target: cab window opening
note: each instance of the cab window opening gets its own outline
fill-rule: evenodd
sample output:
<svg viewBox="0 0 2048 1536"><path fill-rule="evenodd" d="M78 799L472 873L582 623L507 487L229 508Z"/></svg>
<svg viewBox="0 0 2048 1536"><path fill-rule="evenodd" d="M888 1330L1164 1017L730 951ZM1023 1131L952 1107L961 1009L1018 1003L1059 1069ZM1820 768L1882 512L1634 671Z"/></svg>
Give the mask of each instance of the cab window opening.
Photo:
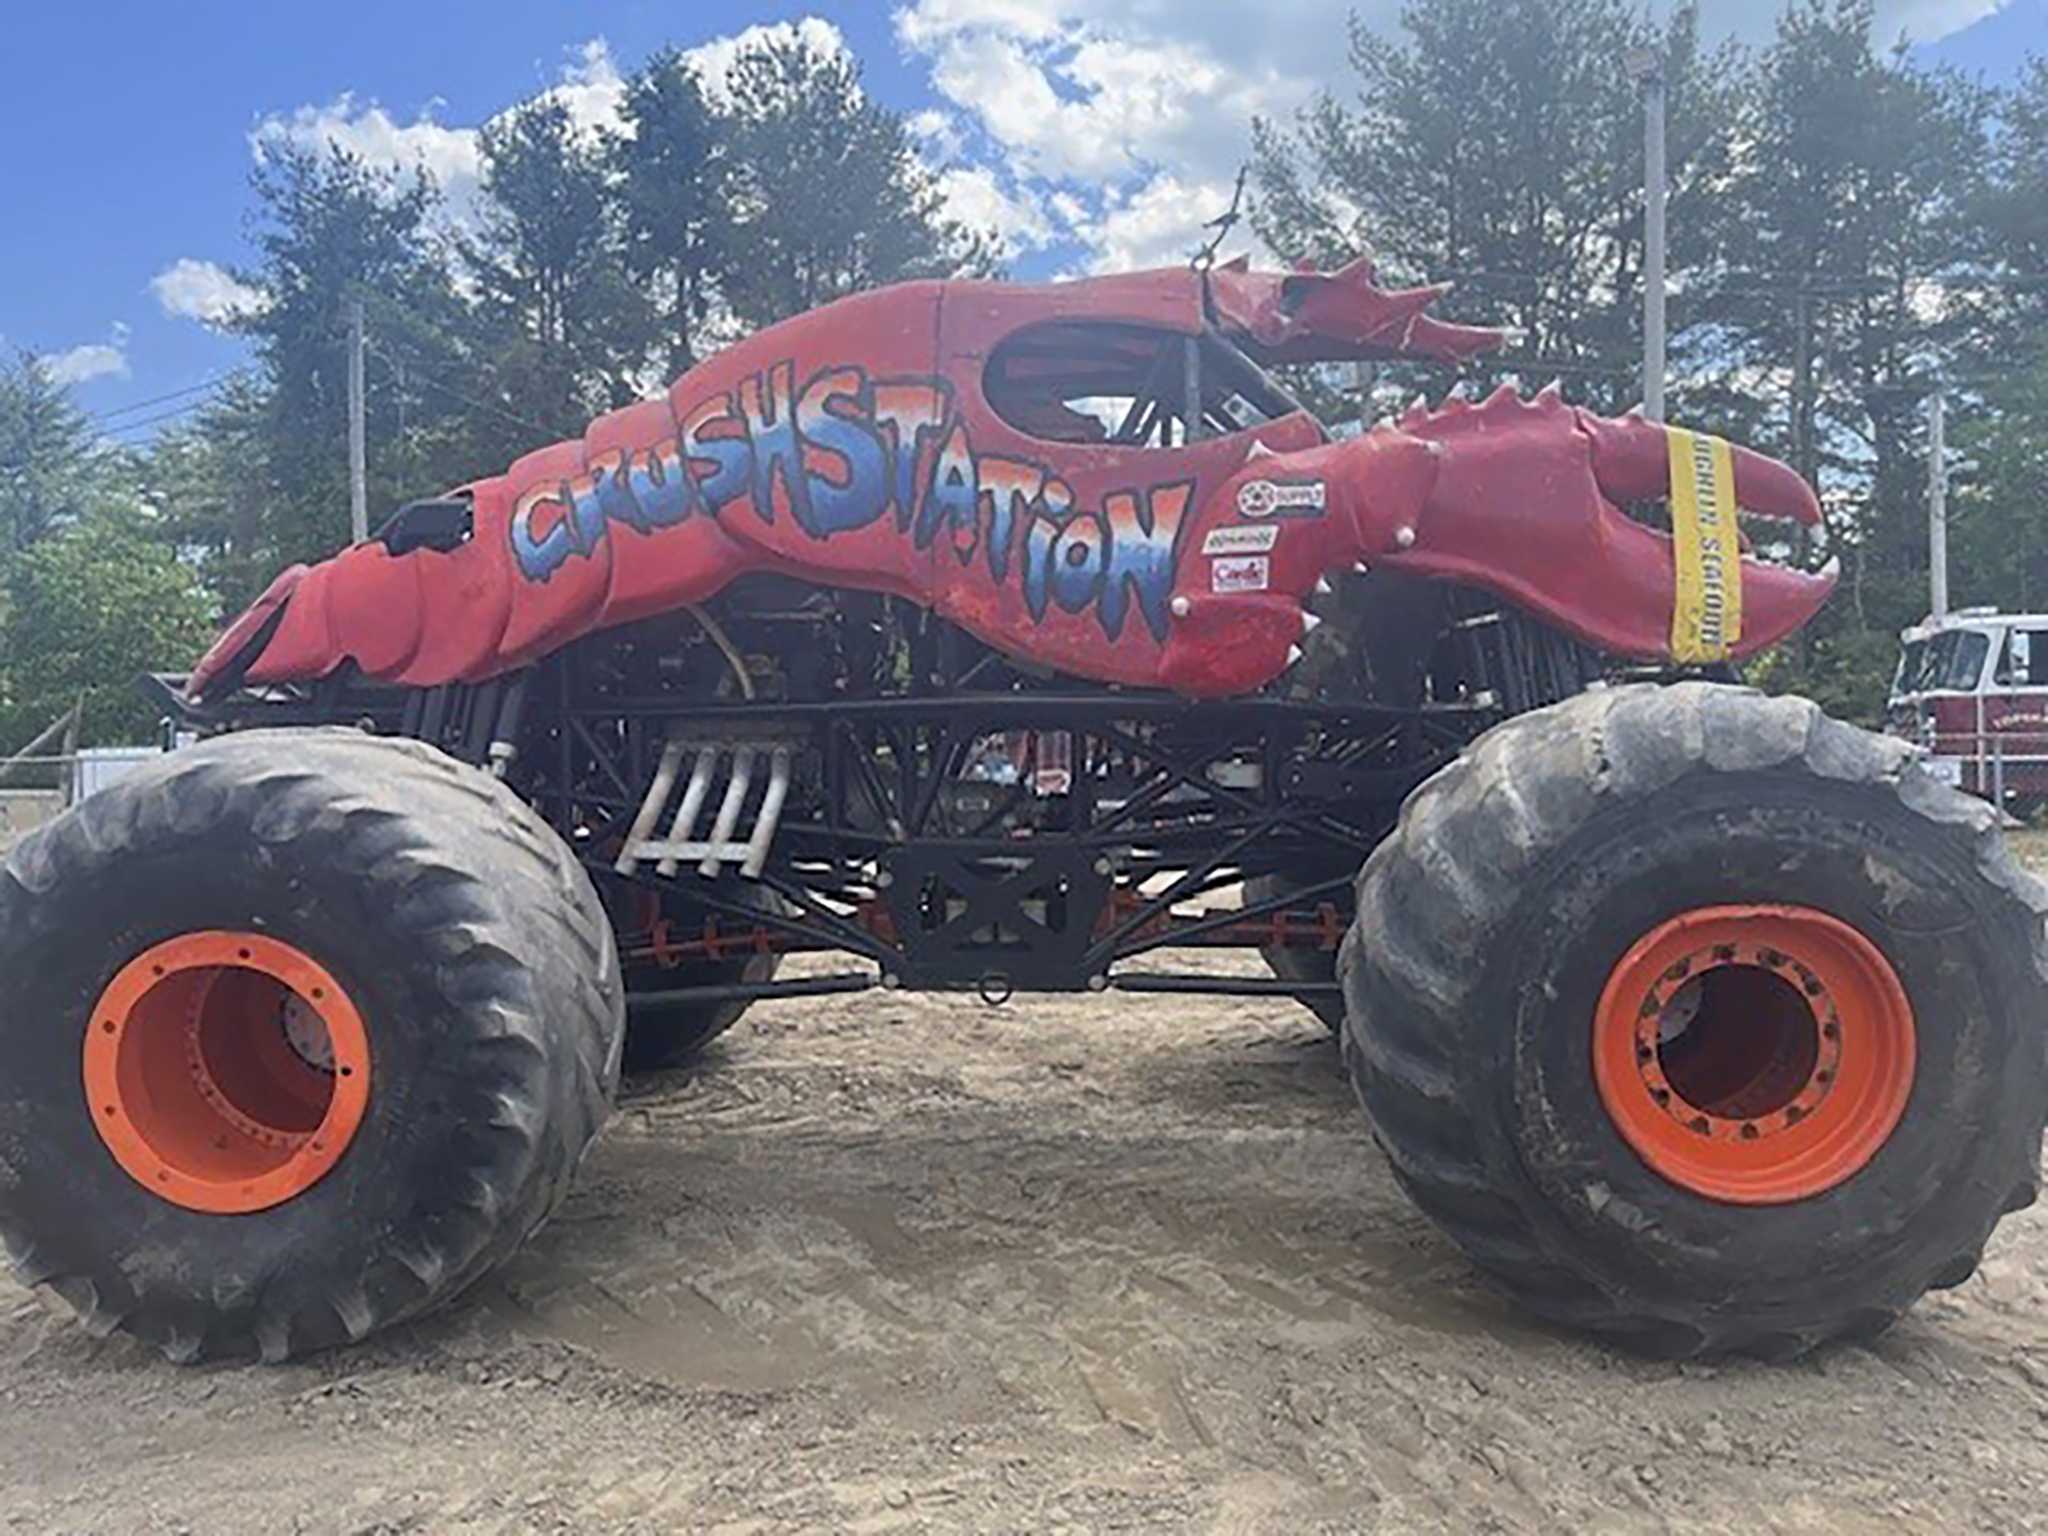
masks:
<svg viewBox="0 0 2048 1536"><path fill-rule="evenodd" d="M1110 322L1072 321L1032 326L1016 333L994 348L984 372L984 393L992 409L1010 426L1032 437L1051 442L1160 448L1184 446L1193 439L1234 434L1305 409L1235 346L1212 331L1194 339L1180 333Z"/></svg>

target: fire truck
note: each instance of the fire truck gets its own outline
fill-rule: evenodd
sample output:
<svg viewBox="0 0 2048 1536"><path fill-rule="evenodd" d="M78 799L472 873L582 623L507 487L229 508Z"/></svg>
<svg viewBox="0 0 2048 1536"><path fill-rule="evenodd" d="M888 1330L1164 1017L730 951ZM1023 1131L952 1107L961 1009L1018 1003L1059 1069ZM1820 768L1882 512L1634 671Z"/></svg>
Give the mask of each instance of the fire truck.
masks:
<svg viewBox="0 0 2048 1536"><path fill-rule="evenodd" d="M1903 630L1901 655L1887 705L1887 729L1927 748L1929 770L1949 783L1984 798L2024 820L2048 805L2048 614L2003 614L1993 607L1968 607Z"/></svg>

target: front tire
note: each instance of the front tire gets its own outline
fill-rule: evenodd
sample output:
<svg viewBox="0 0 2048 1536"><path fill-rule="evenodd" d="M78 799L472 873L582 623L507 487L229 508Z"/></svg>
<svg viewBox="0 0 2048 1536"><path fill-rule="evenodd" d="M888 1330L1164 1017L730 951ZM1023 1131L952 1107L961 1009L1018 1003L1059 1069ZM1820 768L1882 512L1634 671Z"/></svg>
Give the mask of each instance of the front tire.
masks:
<svg viewBox="0 0 2048 1536"><path fill-rule="evenodd" d="M323 730L250 732L213 739L137 771L15 847L0 878L0 1235L18 1278L61 1295L93 1331L127 1330L178 1361L256 1356L275 1361L355 1339L444 1303L506 1257L558 1207L615 1091L623 1029L622 992L610 929L588 879L557 836L503 786L423 745Z"/></svg>
<svg viewBox="0 0 2048 1536"><path fill-rule="evenodd" d="M1881 1331L1925 1292L1966 1279L1999 1217L2035 1198L2048 1085L2048 890L2011 862L1991 808L1940 786L1920 769L1909 746L1832 721L1810 702L1706 684L1600 690L1504 724L1417 792L1360 876L1357 918L1340 961L1350 1011L1344 1050L1352 1080L1400 1183L1480 1267L1535 1312L1669 1356L1735 1350L1785 1359L1832 1337Z"/></svg>

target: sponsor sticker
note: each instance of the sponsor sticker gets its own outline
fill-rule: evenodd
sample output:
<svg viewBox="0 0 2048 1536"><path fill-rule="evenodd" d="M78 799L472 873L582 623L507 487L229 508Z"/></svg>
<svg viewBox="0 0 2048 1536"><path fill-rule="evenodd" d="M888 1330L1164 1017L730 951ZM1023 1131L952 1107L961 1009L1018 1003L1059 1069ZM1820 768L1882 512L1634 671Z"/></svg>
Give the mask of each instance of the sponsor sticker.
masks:
<svg viewBox="0 0 2048 1536"><path fill-rule="evenodd" d="M1231 525L1211 529L1205 537L1201 553L1206 556L1228 555L1271 552L1275 546L1280 530L1276 525L1267 524L1260 526Z"/></svg>
<svg viewBox="0 0 2048 1536"><path fill-rule="evenodd" d="M1240 487L1237 496L1237 507L1241 516L1260 519L1277 515L1306 517L1320 515L1326 504L1326 487L1324 481L1282 482L1262 479L1247 482Z"/></svg>
<svg viewBox="0 0 2048 1536"><path fill-rule="evenodd" d="M1216 593L1235 593L1262 592L1268 590L1270 578L1270 562L1266 554L1217 558L1211 564L1212 591Z"/></svg>

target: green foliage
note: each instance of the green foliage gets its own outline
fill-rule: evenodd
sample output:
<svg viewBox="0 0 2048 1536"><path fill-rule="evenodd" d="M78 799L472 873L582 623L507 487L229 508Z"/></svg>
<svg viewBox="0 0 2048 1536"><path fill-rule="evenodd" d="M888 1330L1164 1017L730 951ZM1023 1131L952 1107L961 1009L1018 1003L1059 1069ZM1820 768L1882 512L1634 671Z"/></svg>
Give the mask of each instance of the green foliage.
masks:
<svg viewBox="0 0 2048 1536"><path fill-rule="evenodd" d="M481 185L474 205L455 210L428 176L375 167L340 146L265 145L251 180L254 266L235 274L259 299L228 324L253 342L254 363L137 459L99 449L89 421L33 358L0 368L0 750L86 696L85 741L148 735L155 719L132 689L138 671L189 666L223 611L240 611L284 565L326 557L348 537L346 339L354 306L366 312L369 500L373 527L405 500L503 469L522 452L579 431L591 415L645 394L727 339L861 286L988 267L988 245L947 220L899 118L866 98L848 61L773 44L745 52L710 93L672 49L655 54L629 83L617 134L582 132L559 100L545 96L495 117L480 134Z"/></svg>
<svg viewBox="0 0 2048 1536"><path fill-rule="evenodd" d="M1842 589L1817 622L1758 671L1866 719L1879 709L1902 627L1925 614L1926 397L1945 379L1961 435L1986 471L1961 501L1951 575L1960 602L2048 599L2048 548L2035 444L2048 439L2048 400L2011 379L2048 338L2048 64L2037 61L2008 95L1876 48L1871 0L1790 0L1773 43L1758 52L1700 50L1694 13L1680 8L1660 36L1623 0L1409 0L1392 36L1352 28L1355 105L1326 94L1290 125L1256 125L1257 226L1278 251L1327 263L1370 249L1397 278L1457 278L1456 314L1515 328L1509 352L1463 370L1476 383L1507 372L1537 383L1562 373L1573 397L1610 410L1638 399L1642 283L1641 106L1623 56L1652 42L1667 56L1673 415L1790 458L1821 485L1830 520L1824 543L1793 539L1795 554L1842 558ZM1382 383L1443 389L1449 370L1398 367Z"/></svg>
<svg viewBox="0 0 2048 1536"><path fill-rule="evenodd" d="M86 513L98 498L107 456L96 447L90 424L39 360L25 352L0 369L0 562Z"/></svg>
<svg viewBox="0 0 2048 1536"><path fill-rule="evenodd" d="M1956 484L1952 573L1957 601L2048 608L2048 62L2035 61L2004 94L1876 48L1870 0L1791 0L1774 41L1758 51L1703 48L1692 9L1653 25L1631 0L1409 0L1395 32L1350 31L1351 90L1323 95L1293 122L1254 126L1255 226L1281 255L1332 263L1368 249L1394 279L1457 279L1451 314L1514 328L1509 350L1461 369L1467 385L1563 375L1574 398L1613 411L1638 399L1643 222L1639 91L1622 62L1631 48L1661 49L1668 79L1674 415L1793 458L1822 484L1831 527L1802 557L1841 556L1843 587L1817 623L1759 664L1758 677L1872 719L1904 625L1925 611L1923 400L1938 377L1950 382L1955 441L1973 466ZM255 343L254 365L135 465L96 448L89 423L33 361L0 368L0 733L73 687L113 700L139 665L185 665L199 642L179 626L206 603L192 574L166 574L173 549L228 609L239 609L285 563L327 555L347 536L345 333L354 303L368 312L371 524L406 499L491 473L615 404L647 393L738 336L853 291L905 278L991 272L991 242L951 221L899 118L867 95L854 62L786 41L744 49L721 80L701 81L673 49L655 54L628 83L619 131L592 135L550 96L508 110L481 133L482 183L474 202L454 209L426 176L378 170L338 148L267 147L252 181L257 305L233 323ZM61 593L98 591L172 615L158 631L135 619L135 656L113 654L124 624L65 633ZM1387 367L1372 405L1454 382L1453 369ZM1360 404L1335 370L1307 379L1318 406L1352 417Z"/></svg>
<svg viewBox="0 0 2048 1536"><path fill-rule="evenodd" d="M20 744L83 699L82 740L91 744L147 741L154 734L159 715L134 686L139 673L187 667L211 636L216 611L190 567L179 562L157 532L135 514L102 510L42 539L9 563L6 575L7 607L0 621L0 749Z"/></svg>
<svg viewBox="0 0 2048 1536"><path fill-rule="evenodd" d="M513 412L556 436L574 435L592 415L633 399L648 341L650 308L627 276L622 247L622 223L601 144L577 129L563 103L544 96L486 125L481 134L482 182L478 235L458 242L478 292L474 325L493 346L487 356Z"/></svg>
<svg viewBox="0 0 2048 1536"><path fill-rule="evenodd" d="M279 517L278 508L292 506L287 486L273 470L271 398L260 375L246 371L227 380L207 407L191 423L181 423L158 437L146 459L143 498L159 513L152 531L196 568L228 613L240 612L284 566L325 553L323 525L298 517Z"/></svg>
<svg viewBox="0 0 2048 1536"><path fill-rule="evenodd" d="M2016 269L2031 276L2022 293L2027 303L2036 313L2048 305L2048 55L2033 59L2019 85L2003 105L1993 149L1991 189L1984 215L2007 260Z"/></svg>
<svg viewBox="0 0 2048 1536"><path fill-rule="evenodd" d="M1725 55L1701 59L1693 15L1684 10L1660 33L1623 0L1409 0L1398 32L1383 36L1354 21L1349 47L1357 84L1355 107L1326 92L1290 127L1255 125L1256 227L1282 255L1332 264L1365 249L1400 280L1456 280L1455 314L1511 327L1519 334L1509 356L1479 363L1474 375L1518 371L1565 375L1579 399L1616 409L1639 398L1640 278L1643 256L1639 107L1635 87L1620 65L1624 51L1657 43L1670 55L1671 227L1683 261L1712 241L1708 212L1725 181L1733 105ZM1447 371L1404 367L1393 372L1401 388L1447 386Z"/></svg>
<svg viewBox="0 0 2048 1536"><path fill-rule="evenodd" d="M709 105L698 78L673 48L659 51L628 82L622 107L623 129L606 142L616 191L624 265L654 314L657 360L667 377L679 376L698 360L698 334L711 315L724 262L733 255L729 226L733 172L726 120Z"/></svg>
<svg viewBox="0 0 2048 1536"><path fill-rule="evenodd" d="M990 243L943 216L941 194L916 161L902 118L865 97L854 63L794 41L757 44L738 55L726 84L732 98L727 120L733 176L733 217L723 291L736 319L751 327L762 326L862 289L908 278L985 274L995 266Z"/></svg>
<svg viewBox="0 0 2048 1536"><path fill-rule="evenodd" d="M369 165L347 150L268 145L251 179L258 266L235 275L262 295L260 303L234 323L256 343L255 388L227 398L193 428L235 450L214 456L242 485L217 485L207 494L220 500L262 489L259 543L271 560L286 561L324 556L348 538L346 375L350 308L360 300L375 319L367 418L368 438L382 449L369 459L372 519L419 491L423 472L428 488L476 451L469 411L444 395L425 395L421 372L401 381L400 370L423 353L441 371L459 367L452 349L421 341L454 331L467 312L455 286L454 253L438 232L442 198L430 178Z"/></svg>
<svg viewBox="0 0 2048 1536"><path fill-rule="evenodd" d="M1958 588L1964 601L1994 603L2011 611L2048 611L2048 351L2038 351L2027 368L2015 370L1987 391L1981 406L1958 434L1959 446L1970 469L1959 478L1950 509L1952 571L1968 572L1968 586Z"/></svg>
<svg viewBox="0 0 2048 1536"><path fill-rule="evenodd" d="M283 564L328 555L347 538L346 339L352 305L366 310L369 513L373 528L406 500L502 470L522 453L580 431L592 415L652 392L713 346L849 290L906 277L986 269L988 245L939 216L939 197L913 156L901 118L864 98L851 64L797 47L766 45L742 52L719 91L709 93L673 49L655 54L629 83L618 133L580 131L559 99L542 96L491 120L480 133L481 185L474 203L454 210L428 177L376 168L340 147L268 146L252 180L257 264L235 275L261 298L234 326L256 342L256 366L189 424L160 438L148 479L168 533L197 558L229 608L239 607Z"/></svg>

